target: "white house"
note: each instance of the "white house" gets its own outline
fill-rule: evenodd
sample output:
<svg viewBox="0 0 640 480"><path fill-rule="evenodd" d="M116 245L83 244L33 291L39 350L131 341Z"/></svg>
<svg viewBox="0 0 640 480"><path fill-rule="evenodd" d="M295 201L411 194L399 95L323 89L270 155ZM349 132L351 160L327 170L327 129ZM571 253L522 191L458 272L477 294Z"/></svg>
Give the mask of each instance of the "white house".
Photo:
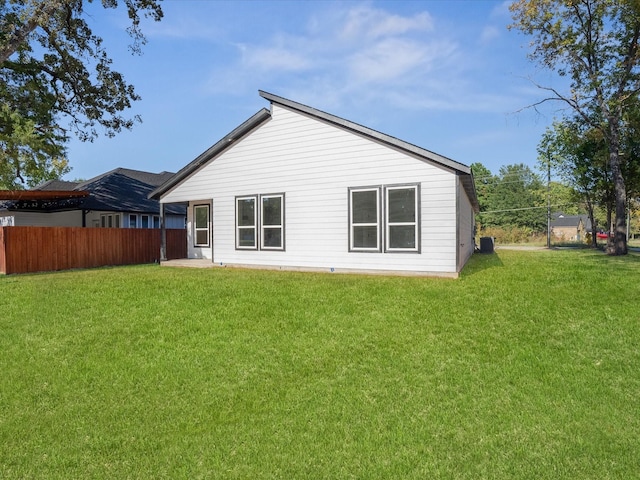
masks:
<svg viewBox="0 0 640 480"><path fill-rule="evenodd" d="M260 91L260 95L271 103L271 108L261 110L182 169L173 177L149 194L163 205L187 202L188 258L209 259L214 265L318 271L457 276L474 250L474 213L479 210L471 168L460 163L366 127L281 97Z"/></svg>

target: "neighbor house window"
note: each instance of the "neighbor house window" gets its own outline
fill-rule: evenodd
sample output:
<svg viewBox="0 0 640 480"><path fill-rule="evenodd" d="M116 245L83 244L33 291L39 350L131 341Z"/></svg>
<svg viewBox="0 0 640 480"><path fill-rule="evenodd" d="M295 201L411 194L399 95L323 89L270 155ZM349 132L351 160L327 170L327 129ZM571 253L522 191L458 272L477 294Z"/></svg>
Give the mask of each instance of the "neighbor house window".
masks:
<svg viewBox="0 0 640 480"><path fill-rule="evenodd" d="M419 252L419 205L418 201L419 195L419 190L417 185L410 186L390 186L385 188L385 200L386 230L385 234L386 240L386 251L393 252Z"/></svg>
<svg viewBox="0 0 640 480"><path fill-rule="evenodd" d="M209 231L209 205L194 205L194 245L197 247L204 247L209 246L209 240L210 236Z"/></svg>
<svg viewBox="0 0 640 480"><path fill-rule="evenodd" d="M284 225L284 194L278 194L276 195L263 195L260 197L261 201L261 214L260 218L261 232L261 249L271 249L282 250L284 247L283 229Z"/></svg>
<svg viewBox="0 0 640 480"><path fill-rule="evenodd" d="M158 229L160 228L160 217L158 216L153 216L153 228Z"/></svg>
<svg viewBox="0 0 640 480"><path fill-rule="evenodd" d="M131 228L137 228L137 215L135 214L130 214L129 217L129 223L128 227Z"/></svg>
<svg viewBox="0 0 640 480"><path fill-rule="evenodd" d="M349 194L350 210L349 208L350 240L350 250L355 251L380 251L380 199L379 188L366 188L350 189Z"/></svg>
<svg viewBox="0 0 640 480"><path fill-rule="evenodd" d="M101 227L108 228L120 228L120 214L101 214L101 219L100 221Z"/></svg>
<svg viewBox="0 0 640 480"><path fill-rule="evenodd" d="M236 248L241 249L257 249L257 210L256 206L257 200L257 196L251 196L247 197L236 197Z"/></svg>
<svg viewBox="0 0 640 480"><path fill-rule="evenodd" d="M149 215L141 215L141 228L149 228L150 226L149 219Z"/></svg>

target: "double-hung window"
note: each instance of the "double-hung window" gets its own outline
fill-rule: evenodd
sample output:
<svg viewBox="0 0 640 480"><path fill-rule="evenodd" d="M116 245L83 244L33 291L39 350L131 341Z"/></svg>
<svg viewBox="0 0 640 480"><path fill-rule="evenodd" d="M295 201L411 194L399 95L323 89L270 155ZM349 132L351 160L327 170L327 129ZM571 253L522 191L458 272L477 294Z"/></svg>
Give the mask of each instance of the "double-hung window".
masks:
<svg viewBox="0 0 640 480"><path fill-rule="evenodd" d="M236 249L257 249L257 211L256 204L257 198L253 196L246 197L236 197Z"/></svg>
<svg viewBox="0 0 640 480"><path fill-rule="evenodd" d="M420 194L419 185L391 185L383 187L361 187L349 189L349 251L376 252L381 252L384 244L384 252L420 252L419 204Z"/></svg>
<svg viewBox="0 0 640 480"><path fill-rule="evenodd" d="M194 218L193 224L194 226L194 246L199 247L208 247L210 235L209 229L210 221L209 204L204 204L202 205L195 205L193 210Z"/></svg>
<svg viewBox="0 0 640 480"><path fill-rule="evenodd" d="M236 248L254 250L284 250L284 194L266 194L236 197Z"/></svg>
<svg viewBox="0 0 640 480"><path fill-rule="evenodd" d="M417 185L409 186L390 186L385 188L386 237L386 251L393 252L419 252L419 231L418 227L419 209L419 190Z"/></svg>
<svg viewBox="0 0 640 480"><path fill-rule="evenodd" d="M284 240L283 236L284 226L284 215L283 194L277 194L275 195L263 195L260 197L261 203L261 214L260 218L261 230L261 249L280 250L284 249Z"/></svg>
<svg viewBox="0 0 640 480"><path fill-rule="evenodd" d="M350 240L350 250L355 251L380 251L380 190L377 186L373 188L364 188L350 189L349 193L350 211Z"/></svg>

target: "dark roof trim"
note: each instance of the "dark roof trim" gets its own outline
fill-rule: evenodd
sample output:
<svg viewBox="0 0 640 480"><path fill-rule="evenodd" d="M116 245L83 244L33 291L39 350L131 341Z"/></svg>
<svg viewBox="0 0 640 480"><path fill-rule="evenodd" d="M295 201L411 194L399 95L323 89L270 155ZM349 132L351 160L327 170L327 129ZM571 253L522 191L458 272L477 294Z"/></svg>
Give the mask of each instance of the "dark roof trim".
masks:
<svg viewBox="0 0 640 480"><path fill-rule="evenodd" d="M157 199L181 182L205 164L225 150L253 130L271 118L271 114L269 110L263 108L235 129L180 170L172 177L153 191L149 193L148 198Z"/></svg>
<svg viewBox="0 0 640 480"><path fill-rule="evenodd" d="M414 154L441 165L466 174L471 174L470 167L438 154L372 129L336 116L302 104L278 96L270 93L259 90L259 94L264 98L272 102L323 120L346 129L353 131Z"/></svg>

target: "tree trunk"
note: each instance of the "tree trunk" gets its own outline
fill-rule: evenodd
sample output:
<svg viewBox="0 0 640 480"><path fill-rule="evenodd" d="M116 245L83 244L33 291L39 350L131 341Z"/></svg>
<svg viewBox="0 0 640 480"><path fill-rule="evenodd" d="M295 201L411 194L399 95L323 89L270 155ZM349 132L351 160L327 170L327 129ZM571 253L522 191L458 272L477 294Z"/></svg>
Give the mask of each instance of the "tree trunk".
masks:
<svg viewBox="0 0 640 480"><path fill-rule="evenodd" d="M610 253L613 255L627 255L626 223L626 191L624 178L620 167L619 144L619 130L618 126L611 122L610 131L609 160L614 184L615 198L615 226L613 244Z"/></svg>
<svg viewBox="0 0 640 480"><path fill-rule="evenodd" d="M594 216L594 209L590 197L588 193L585 194L588 215L591 225L591 243L593 248L597 248L597 225Z"/></svg>

